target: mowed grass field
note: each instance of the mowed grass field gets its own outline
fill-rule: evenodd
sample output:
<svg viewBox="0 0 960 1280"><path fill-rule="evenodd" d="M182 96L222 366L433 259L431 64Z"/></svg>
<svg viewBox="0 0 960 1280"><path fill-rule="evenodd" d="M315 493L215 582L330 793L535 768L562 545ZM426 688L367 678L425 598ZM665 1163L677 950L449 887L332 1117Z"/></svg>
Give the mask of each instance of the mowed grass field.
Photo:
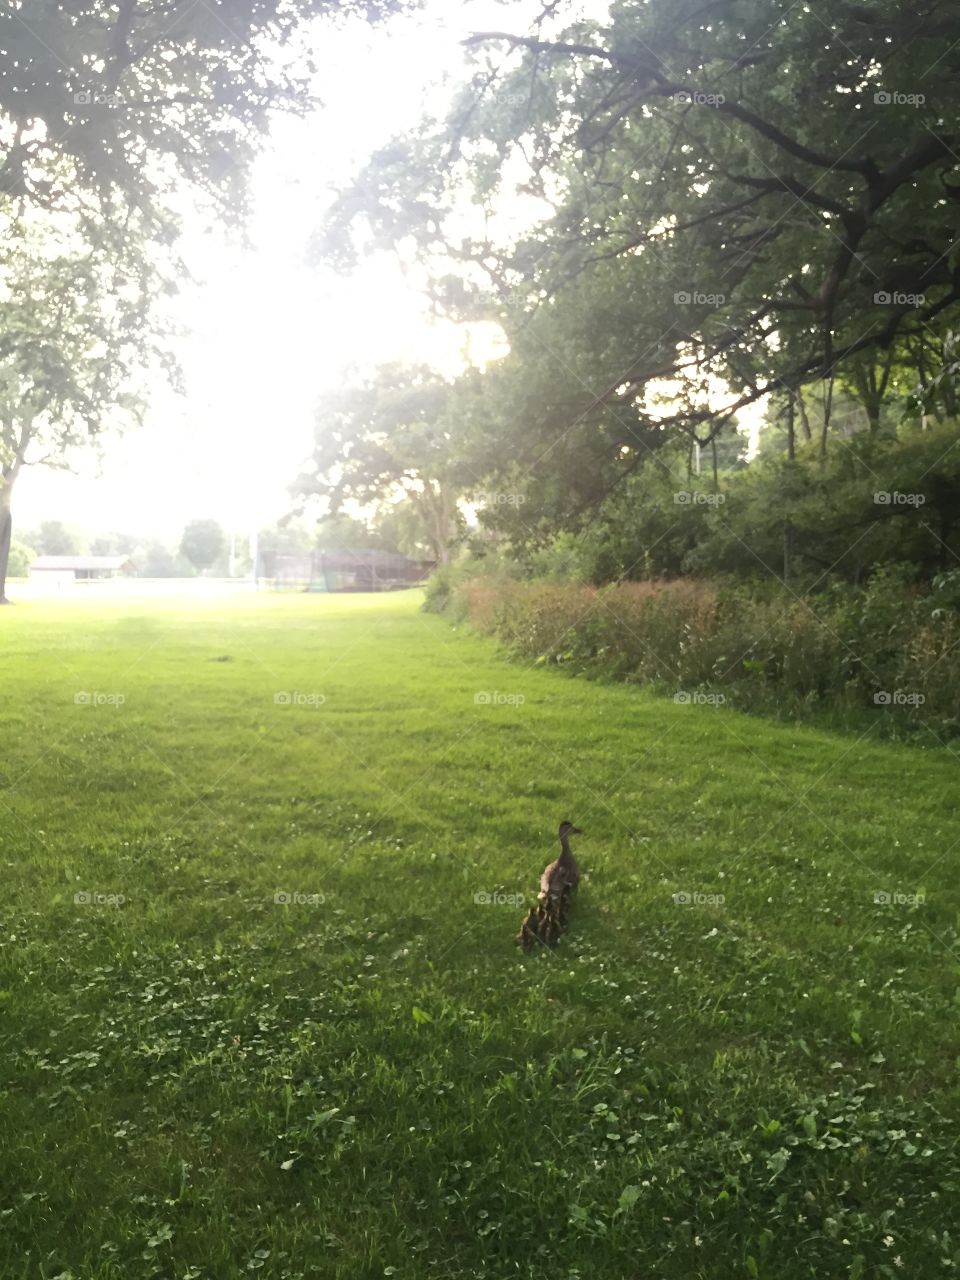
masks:
<svg viewBox="0 0 960 1280"><path fill-rule="evenodd" d="M708 705L682 704L504 661L492 644L419 612L418 593L397 596L24 604L0 612L0 1133L0 1276L110 1280L266 1277L653 1280L948 1276L960 1268L960 1163L957 1078L960 1061L960 794L957 757L776 724ZM585 874L569 932L554 953L517 954L518 898L532 899L563 817L585 828L575 847Z"/></svg>

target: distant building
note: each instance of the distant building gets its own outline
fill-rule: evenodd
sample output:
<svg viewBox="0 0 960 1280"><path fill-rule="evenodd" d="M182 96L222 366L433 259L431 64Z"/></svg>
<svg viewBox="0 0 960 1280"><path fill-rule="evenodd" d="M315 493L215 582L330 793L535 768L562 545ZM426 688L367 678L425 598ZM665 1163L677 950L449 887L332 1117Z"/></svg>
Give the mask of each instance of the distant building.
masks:
<svg viewBox="0 0 960 1280"><path fill-rule="evenodd" d="M424 581L436 567L436 560L412 560L401 554L369 549L345 549L334 552L277 556L272 577L275 588L325 592L374 591L393 590L411 586Z"/></svg>
<svg viewBox="0 0 960 1280"><path fill-rule="evenodd" d="M133 561L124 555L104 556L40 555L31 564L29 570L31 580L52 583L99 580L131 575L138 571Z"/></svg>

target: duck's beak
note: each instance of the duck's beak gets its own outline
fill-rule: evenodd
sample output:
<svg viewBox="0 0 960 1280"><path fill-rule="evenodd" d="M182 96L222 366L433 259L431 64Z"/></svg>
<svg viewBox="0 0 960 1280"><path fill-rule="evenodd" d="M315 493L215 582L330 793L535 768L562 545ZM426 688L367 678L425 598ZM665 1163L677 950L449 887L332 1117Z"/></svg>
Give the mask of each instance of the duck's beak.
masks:
<svg viewBox="0 0 960 1280"><path fill-rule="evenodd" d="M582 829L574 826L571 830L573 834L584 834Z"/></svg>

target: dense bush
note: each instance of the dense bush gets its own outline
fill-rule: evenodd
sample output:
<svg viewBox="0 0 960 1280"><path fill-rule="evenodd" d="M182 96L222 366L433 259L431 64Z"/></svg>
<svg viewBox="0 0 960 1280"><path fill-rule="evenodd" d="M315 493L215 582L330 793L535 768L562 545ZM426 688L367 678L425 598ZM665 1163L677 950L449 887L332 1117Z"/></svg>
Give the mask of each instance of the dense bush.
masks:
<svg viewBox="0 0 960 1280"><path fill-rule="evenodd" d="M526 570L544 578L564 574L597 583L664 576L788 576L794 588L829 577L856 584L868 578L877 566L909 561L927 579L960 561L960 425L954 420L925 430L905 425L899 438L861 434L836 443L829 457L820 459L816 444L799 446L795 462L775 454L758 458L748 465L689 475L687 454L680 445L666 446L617 488L574 537L567 531L545 546L518 536L530 532L522 505L515 516L520 528L511 549ZM790 528L791 563L784 564L785 534Z"/></svg>
<svg viewBox="0 0 960 1280"><path fill-rule="evenodd" d="M960 668L955 658L960 649L960 571L939 576L928 590L910 585L909 571L895 566L877 572L865 587L836 584L819 595L802 598L786 590L758 592L744 585L720 586L693 579L626 583L599 588L573 583L511 580L502 576L468 577L466 569L452 570L433 588L433 604L502 639L511 653L581 672L652 684L692 697L707 690L721 691L731 704L797 714L816 709L848 718L870 715L892 736L922 733L935 742L960 734Z"/></svg>
<svg viewBox="0 0 960 1280"><path fill-rule="evenodd" d="M21 578L26 577L29 571L29 566L36 557L36 553L33 548L21 542L13 541L10 546L8 572L9 578Z"/></svg>

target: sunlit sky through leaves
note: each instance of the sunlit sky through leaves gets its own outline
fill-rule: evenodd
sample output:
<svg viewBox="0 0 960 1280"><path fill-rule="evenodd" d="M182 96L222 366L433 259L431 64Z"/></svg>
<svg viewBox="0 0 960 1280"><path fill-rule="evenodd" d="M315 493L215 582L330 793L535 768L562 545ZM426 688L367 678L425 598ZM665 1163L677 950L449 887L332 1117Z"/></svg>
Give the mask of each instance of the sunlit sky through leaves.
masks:
<svg viewBox="0 0 960 1280"><path fill-rule="evenodd" d="M178 348L187 386L183 397L157 383L145 426L107 444L100 459L91 453L75 459L74 474L28 467L18 485L16 521L20 531L52 518L77 525L89 536L114 530L174 540L189 518L214 517L240 534L284 515L291 505L286 490L310 448L314 408L322 392L342 381L346 369L394 360L428 361L449 376L463 366L466 332L452 324L432 320L417 284L391 255L369 259L349 279L308 263L307 245L338 185L347 181L371 152L429 108L437 112L467 70L460 40L472 31L495 28L525 31L541 9L539 1L503 4L493 0L429 1L422 13L377 30L355 22L344 28L326 27L317 61L324 108L307 120L278 119L253 177L253 213L246 246L196 216L189 218L183 249L195 278L177 302L177 321L186 329ZM483 326L470 333L470 356L480 365L502 349L495 326ZM590 0L581 10L602 14L602 0Z"/></svg>

